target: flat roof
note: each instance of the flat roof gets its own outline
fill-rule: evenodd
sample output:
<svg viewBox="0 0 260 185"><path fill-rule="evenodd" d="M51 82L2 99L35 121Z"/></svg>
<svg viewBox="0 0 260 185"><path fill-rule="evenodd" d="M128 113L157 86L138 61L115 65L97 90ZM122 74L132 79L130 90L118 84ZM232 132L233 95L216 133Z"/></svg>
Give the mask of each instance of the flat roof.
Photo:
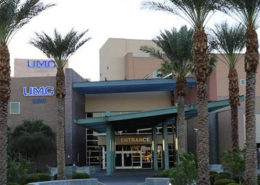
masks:
<svg viewBox="0 0 260 185"><path fill-rule="evenodd" d="M174 91L176 86L176 78L172 79L152 79L130 80L125 80L111 81L89 82L74 82L73 85L73 89L80 92L84 94L92 94L113 93L122 93L137 92L141 92L170 91ZM187 77L187 84L189 88L191 88L195 86L196 82L195 78L191 77Z"/></svg>
<svg viewBox="0 0 260 185"><path fill-rule="evenodd" d="M114 129L119 131L122 130L134 130L143 128L147 128L159 125L163 122L167 121L170 125L176 120L177 110L177 106L167 108L151 110L147 111L142 111L138 112L119 115L111 115L108 111L106 116L104 117L93 118L89 118L74 120L74 123L91 129L97 132L101 133L106 131L106 125L109 124L113 125ZM208 103L208 112L212 112L225 107L229 106L229 99L225 99L227 100L216 101ZM197 116L197 105L185 105L185 118L190 119ZM244 101L244 96L240 96L240 102Z"/></svg>

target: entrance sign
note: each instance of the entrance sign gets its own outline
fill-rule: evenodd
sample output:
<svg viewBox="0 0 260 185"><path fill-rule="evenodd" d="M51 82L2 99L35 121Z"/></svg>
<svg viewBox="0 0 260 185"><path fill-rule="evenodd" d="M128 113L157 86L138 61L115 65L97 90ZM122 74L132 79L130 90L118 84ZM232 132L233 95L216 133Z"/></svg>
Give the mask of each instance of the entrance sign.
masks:
<svg viewBox="0 0 260 185"><path fill-rule="evenodd" d="M135 143L149 143L151 142L149 137L122 137L121 139L120 137L120 142L122 143L126 143L130 144Z"/></svg>
<svg viewBox="0 0 260 185"><path fill-rule="evenodd" d="M57 66L56 67L56 62L53 60L27 60L27 67L30 68L36 68L45 69L56 68Z"/></svg>
<svg viewBox="0 0 260 185"><path fill-rule="evenodd" d="M23 95L26 96L54 96L54 87L50 86L45 86L47 87L41 86L43 87L28 87L30 88L24 87L23 90Z"/></svg>
<svg viewBox="0 0 260 185"><path fill-rule="evenodd" d="M136 145L147 144L151 144L152 142L152 140L150 136L117 136L116 139L116 145Z"/></svg>

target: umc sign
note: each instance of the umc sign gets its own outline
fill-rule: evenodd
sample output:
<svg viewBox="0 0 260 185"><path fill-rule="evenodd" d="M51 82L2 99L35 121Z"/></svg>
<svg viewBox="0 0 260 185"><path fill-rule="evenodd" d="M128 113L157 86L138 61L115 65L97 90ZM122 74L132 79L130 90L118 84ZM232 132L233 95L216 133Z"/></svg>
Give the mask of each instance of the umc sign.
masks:
<svg viewBox="0 0 260 185"><path fill-rule="evenodd" d="M45 69L52 68L56 68L56 62L53 60L27 60L27 67L30 68L36 68Z"/></svg>
<svg viewBox="0 0 260 185"><path fill-rule="evenodd" d="M50 86L45 86L47 87L41 86L43 87L28 87L30 88L24 87L23 90L23 95L26 96L54 96L54 87Z"/></svg>

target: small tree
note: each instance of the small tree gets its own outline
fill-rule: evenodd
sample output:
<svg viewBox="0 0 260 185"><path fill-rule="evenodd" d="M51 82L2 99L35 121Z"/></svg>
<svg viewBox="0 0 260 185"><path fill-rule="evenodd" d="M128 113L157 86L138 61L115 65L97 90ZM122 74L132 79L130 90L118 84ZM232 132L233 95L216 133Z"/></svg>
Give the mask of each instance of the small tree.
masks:
<svg viewBox="0 0 260 185"><path fill-rule="evenodd" d="M55 147L54 138L54 134L49 126L45 125L42 120L37 120L33 121L25 120L22 125L16 127L13 133L11 133L10 142L9 140L10 149L12 152L16 152L20 153L24 155L28 158L35 160L39 155L48 153L49 152L53 151Z"/></svg>
<svg viewBox="0 0 260 185"><path fill-rule="evenodd" d="M169 175L172 185L192 185L196 182L198 175L196 160L193 154L185 153L184 153L180 155L180 163L176 164L176 166L169 171Z"/></svg>
<svg viewBox="0 0 260 185"><path fill-rule="evenodd" d="M16 160L12 160L9 156L8 161L8 170L7 177L8 183L14 183L23 184L26 178L30 172L31 170L31 164L24 159L20 157Z"/></svg>
<svg viewBox="0 0 260 185"><path fill-rule="evenodd" d="M221 159L224 170L225 170L231 173L233 178L235 179L239 179L240 184L243 179L243 174L245 171L245 151L238 148L234 149L236 150L230 151L225 151L222 155Z"/></svg>

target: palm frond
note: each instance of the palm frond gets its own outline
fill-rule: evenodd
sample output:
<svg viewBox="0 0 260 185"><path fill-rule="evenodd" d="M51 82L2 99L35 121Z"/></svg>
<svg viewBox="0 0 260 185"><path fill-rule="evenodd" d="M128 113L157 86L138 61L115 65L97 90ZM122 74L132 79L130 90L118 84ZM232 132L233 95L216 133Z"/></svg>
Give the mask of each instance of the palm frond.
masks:
<svg viewBox="0 0 260 185"><path fill-rule="evenodd" d="M141 46L140 49L142 51L149 54L154 57L155 57L164 61L168 61L167 60L163 55L163 53L159 50L156 49L152 47L145 46Z"/></svg>
<svg viewBox="0 0 260 185"><path fill-rule="evenodd" d="M249 25L255 28L258 28L259 26L260 14L260 0L225 0L224 2L224 6L222 7L222 11L234 18L235 20L239 20L246 28Z"/></svg>
<svg viewBox="0 0 260 185"><path fill-rule="evenodd" d="M219 8L222 4L222 2L218 0L167 0L162 3L163 2L151 1L146 1L141 4L145 8L162 11L169 12L175 15L177 15L181 17L189 23L193 27L199 29L203 29L203 28L208 21L209 17L210 18L212 13Z"/></svg>
<svg viewBox="0 0 260 185"><path fill-rule="evenodd" d="M170 67L172 72L174 76L182 75L185 76L190 73L193 67L192 58L192 46L193 30L188 30L186 26L183 26L178 32L174 27L171 31L165 30L166 31L160 33L160 35L156 37L153 41L160 50L150 47L144 46L140 48L143 51L150 54L155 57L161 59L166 64L163 64L161 70L160 68L161 73L163 71L170 71L167 69L162 69L165 67ZM168 64L171 63L170 65Z"/></svg>
<svg viewBox="0 0 260 185"><path fill-rule="evenodd" d="M214 49L218 51L223 58L224 58L225 62L228 66L235 67L236 64L240 55L239 55L245 47L245 29L242 25L238 25L231 27L228 26L228 23L225 22L220 25L216 25L214 30L212 30L213 35L213 39L210 43L214 43L215 47Z"/></svg>
<svg viewBox="0 0 260 185"><path fill-rule="evenodd" d="M3 43L7 43L18 30L28 23L29 23L32 18L38 15L43 11L50 7L54 6L54 4L48 4L46 5L41 2L41 0L27 0L23 3L21 3L21 0L2 0L0 3L0 42Z"/></svg>
<svg viewBox="0 0 260 185"><path fill-rule="evenodd" d="M88 30L85 31L81 33L76 32L73 29L63 37L57 30L54 30L54 36L53 38L43 32L42 34L36 33L36 38L32 39L29 44L31 44L40 50L44 53L45 53L48 58L52 58L55 59L58 68L63 69L70 56L73 54L88 41L92 38L89 37L84 39L83 38L88 31Z"/></svg>

